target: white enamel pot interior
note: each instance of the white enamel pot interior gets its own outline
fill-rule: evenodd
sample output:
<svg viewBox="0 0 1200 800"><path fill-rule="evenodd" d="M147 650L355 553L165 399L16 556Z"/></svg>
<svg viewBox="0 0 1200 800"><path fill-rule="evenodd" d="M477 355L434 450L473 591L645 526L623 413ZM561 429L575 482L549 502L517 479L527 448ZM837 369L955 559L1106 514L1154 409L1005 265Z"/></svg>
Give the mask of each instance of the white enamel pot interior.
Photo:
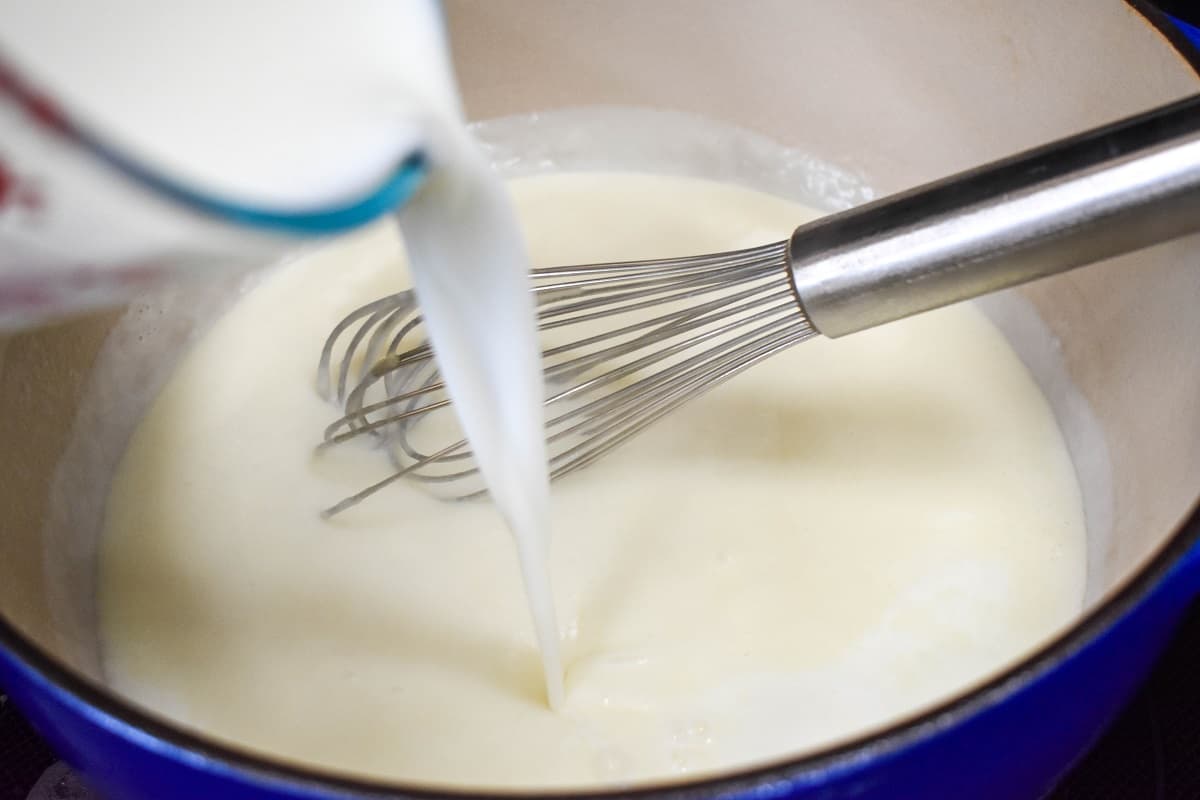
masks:
<svg viewBox="0 0 1200 800"><path fill-rule="evenodd" d="M448 0L446 12L468 114L473 120L584 106L668 108L738 125L860 174L878 193L891 192L1194 93L1200 88L1195 70L1138 8L1116 0L926 0L902 3L808 0L505 0ZM990 309L1047 391L1071 446L1085 495L1090 528L1086 625L1015 666L1012 675L1039 669L1094 634L1122 597L1123 609L1152 586L1193 543L1184 540L1200 491L1200 239L1190 237L1026 287ZM118 315L109 312L0 340L0 643L59 690L183 748L321 786L325 777L230 750L136 710L105 690L82 590L94 577L94 526L63 526L49 497L97 354ZM847 746L867 752L874 744L932 723L944 707ZM160 362L129 379L150 381L181 349L187 332L167 326ZM120 452L109 452L76 478L91 490L104 486Z"/></svg>

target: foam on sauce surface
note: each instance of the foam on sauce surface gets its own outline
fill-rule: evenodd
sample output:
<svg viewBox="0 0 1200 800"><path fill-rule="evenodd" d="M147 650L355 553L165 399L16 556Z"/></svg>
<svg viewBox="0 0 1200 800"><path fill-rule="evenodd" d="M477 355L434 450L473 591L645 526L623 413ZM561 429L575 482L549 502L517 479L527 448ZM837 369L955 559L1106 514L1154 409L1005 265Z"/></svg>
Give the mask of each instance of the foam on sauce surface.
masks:
<svg viewBox="0 0 1200 800"><path fill-rule="evenodd" d="M370 776L461 787L610 786L698 774L798 753L858 733L947 696L1006 664L1070 622L1082 604L1085 563L1083 513L1072 466L1046 401L1000 334L971 306L953 307L838 341L813 340L775 357L675 413L608 457L554 485L549 571L555 590L566 685L561 713L546 708L541 662L511 535L488 503L444 503L403 482L326 523L315 512L386 474L388 463L366 444L313 457L312 445L333 412L312 390L315 357L331 325L359 304L404 285L395 234L382 228L280 269L241 299L183 361L135 435L114 482L102 552L100 606L108 677L127 696L199 730L297 761ZM657 257L738 248L781 238L813 212L761 193L688 179L596 174L525 178L510 185L535 265Z"/></svg>

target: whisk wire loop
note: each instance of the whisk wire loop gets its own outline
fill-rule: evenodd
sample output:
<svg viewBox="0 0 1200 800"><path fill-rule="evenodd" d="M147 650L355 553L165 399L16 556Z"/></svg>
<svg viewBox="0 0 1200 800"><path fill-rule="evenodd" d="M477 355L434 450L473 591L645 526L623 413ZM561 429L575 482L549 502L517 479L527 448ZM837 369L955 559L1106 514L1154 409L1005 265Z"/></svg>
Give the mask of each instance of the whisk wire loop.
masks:
<svg viewBox="0 0 1200 800"><path fill-rule="evenodd" d="M545 429L551 477L556 479L589 465L683 405L757 363L816 334L796 301L788 270L787 241L742 250L681 258L544 268L531 273L542 337L547 416ZM322 449L368 435L388 453L395 471L325 511L326 515L337 514L401 479L420 482L448 498L467 499L486 493L462 434L444 435L445 425L430 425L434 416L450 416L451 407L412 292L407 290L369 303L351 313L333 329L321 352L317 384L323 395L341 408L344 414L325 429Z"/></svg>

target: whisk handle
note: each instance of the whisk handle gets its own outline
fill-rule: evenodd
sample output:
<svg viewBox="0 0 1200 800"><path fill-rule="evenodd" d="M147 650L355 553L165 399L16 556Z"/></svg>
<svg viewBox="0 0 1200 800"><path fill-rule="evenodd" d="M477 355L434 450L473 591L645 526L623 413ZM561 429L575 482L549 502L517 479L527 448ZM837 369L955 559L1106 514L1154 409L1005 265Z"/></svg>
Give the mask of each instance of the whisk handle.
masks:
<svg viewBox="0 0 1200 800"><path fill-rule="evenodd" d="M789 252L794 288L807 316L821 334L836 337L1118 255L1200 230L1200 99L1199 95L799 227L791 238Z"/></svg>

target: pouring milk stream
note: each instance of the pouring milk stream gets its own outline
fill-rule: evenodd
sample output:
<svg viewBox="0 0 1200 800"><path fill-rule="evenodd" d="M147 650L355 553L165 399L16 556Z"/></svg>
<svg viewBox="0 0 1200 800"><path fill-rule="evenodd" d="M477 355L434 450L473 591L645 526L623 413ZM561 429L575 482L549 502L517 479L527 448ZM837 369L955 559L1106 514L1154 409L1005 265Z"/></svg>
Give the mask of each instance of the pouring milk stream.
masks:
<svg viewBox="0 0 1200 800"><path fill-rule="evenodd" d="M548 703L557 708L563 694L559 641L546 566L549 491L543 439L543 386L525 249L508 196L464 130L438 4L427 0L360 0L335 6L304 1L174 3L134 0L85 5L64 0L0 0L0 310L0 327L15 327L83 308L116 303L167 275L265 263L314 237L362 224L409 198L418 171L425 184L398 214L424 314L453 402L497 507L514 533L545 672Z"/></svg>

